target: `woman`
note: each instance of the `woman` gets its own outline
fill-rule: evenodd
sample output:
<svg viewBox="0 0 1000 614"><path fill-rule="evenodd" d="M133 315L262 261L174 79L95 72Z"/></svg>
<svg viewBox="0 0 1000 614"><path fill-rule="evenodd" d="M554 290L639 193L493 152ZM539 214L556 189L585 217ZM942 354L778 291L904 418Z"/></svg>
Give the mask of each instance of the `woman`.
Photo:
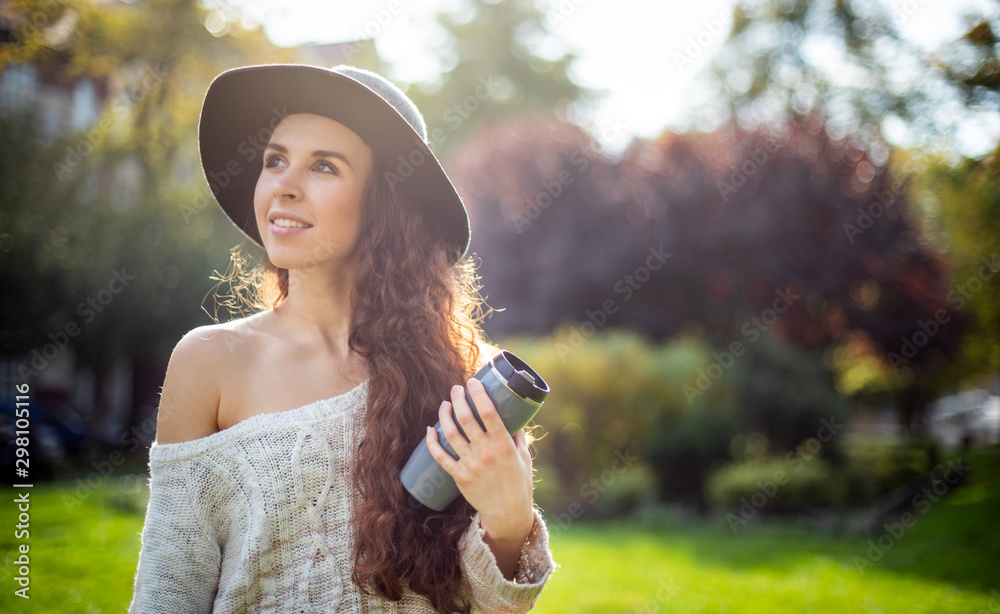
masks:
<svg viewBox="0 0 1000 614"><path fill-rule="evenodd" d="M532 462L525 433L508 434L479 382L471 377L492 351L479 329L473 272L464 257L469 241L468 219L463 203L427 145L424 121L410 99L375 73L344 66L328 69L293 64L236 68L219 75L208 88L199 127L202 164L219 205L244 233L264 248L275 295L268 308L247 318L192 330L175 346L161 393L156 439L150 450L150 495L131 612L400 612L526 611L532 607L554 567L545 523L532 503ZM421 437L464 495L439 514L423 506L403 489L398 473ZM431 427L438 419L459 460L445 452ZM482 414L486 432L474 424L463 383ZM459 435L451 410L470 440Z"/></svg>

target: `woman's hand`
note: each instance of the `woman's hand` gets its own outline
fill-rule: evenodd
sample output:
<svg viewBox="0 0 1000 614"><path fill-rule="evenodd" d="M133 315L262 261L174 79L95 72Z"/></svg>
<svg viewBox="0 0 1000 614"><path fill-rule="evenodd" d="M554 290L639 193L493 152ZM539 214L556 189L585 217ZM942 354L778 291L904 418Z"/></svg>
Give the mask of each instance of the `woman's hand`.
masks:
<svg viewBox="0 0 1000 614"><path fill-rule="evenodd" d="M486 428L485 433L476 420L466 399L464 389L456 384L451 391L452 402L444 401L438 410L443 434L460 458L456 461L438 442L437 432L429 426L426 436L427 446L432 456L455 481L462 495L480 514L481 523L490 539L499 542L523 542L530 532L534 521L532 505L532 462L523 430L517 431L513 437L508 432L481 382L473 377L468 382L469 393ZM460 426L471 441L467 441L458 430L451 414L452 406Z"/></svg>

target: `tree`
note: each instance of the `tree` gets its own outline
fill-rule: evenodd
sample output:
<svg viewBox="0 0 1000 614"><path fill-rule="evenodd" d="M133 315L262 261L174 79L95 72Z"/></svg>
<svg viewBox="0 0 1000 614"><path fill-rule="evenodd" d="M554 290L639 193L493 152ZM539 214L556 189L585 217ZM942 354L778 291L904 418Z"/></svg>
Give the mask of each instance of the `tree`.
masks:
<svg viewBox="0 0 1000 614"><path fill-rule="evenodd" d="M535 117L488 127L459 152L452 169L470 203L474 226L473 250L482 257L481 271L490 307L503 310L486 322L490 335L548 331L569 320L583 337L604 326L634 327L657 339L697 328L721 350L737 357L768 334L820 354L857 329L867 333L884 363L891 363L905 385L925 385L921 374L954 351L965 314L948 309L948 273L938 254L924 245L914 227L906 184L849 142L830 140L819 116L792 123L781 136L727 126L712 134L665 134L653 142L635 141L619 163L608 162L582 130L555 120ZM916 421L930 392L925 390L903 411L906 424Z"/></svg>
<svg viewBox="0 0 1000 614"><path fill-rule="evenodd" d="M949 365L953 381L959 381L979 375L1000 373L1000 147L990 155L980 160L964 159L955 164L938 156L923 156L918 158L925 168L919 176L927 233L947 255L952 273L952 287L948 297L952 309L970 314L970 325L962 340L962 358Z"/></svg>
<svg viewBox="0 0 1000 614"><path fill-rule="evenodd" d="M528 110L565 109L572 102L591 99L594 94L573 83L567 72L575 57L566 52L553 59L544 58L535 50L538 43L550 36L542 14L531 0L493 2L486 0L465 0L459 10L438 15L437 21L446 34L447 42L439 51L440 63L448 68L439 81L418 84L407 91L426 119L432 146L439 157L447 157L456 145L476 128L498 117L515 115Z"/></svg>
<svg viewBox="0 0 1000 614"><path fill-rule="evenodd" d="M98 120L80 133L41 136L33 113L7 113L2 119L3 166L0 170L0 184L7 186L0 199L0 226L14 231L3 238L5 250L0 282L22 300L4 303L3 353L15 360L29 380L48 362L31 358L52 344L73 348L77 369L92 371L96 385L91 422L95 432L105 432L109 397L100 385L117 361L125 359L135 366L131 422L142 405L153 403L170 350L180 335L204 318L198 309L211 287L212 269L225 267L228 245L239 243L239 236L214 205L197 162L196 137L199 105L211 77L232 65L289 59L291 54L267 43L261 31L231 28L227 36L215 37L204 26L208 11L194 0L154 0L128 5L85 2L52 3L39 0L9 3L15 41L0 56L4 66L20 63L65 80L88 77L110 92Z"/></svg>
<svg viewBox="0 0 1000 614"><path fill-rule="evenodd" d="M714 60L704 104L695 107L720 111L715 102L721 100L724 114L749 126L770 122L779 125L794 117L803 117L814 111L822 112L833 135L849 134L865 147L872 146L886 154L885 129L891 122L903 122L916 135L947 137L958 114L941 112L942 108L958 106L965 114L996 114L998 107L996 89L1000 83L1000 52L994 32L1000 24L1000 13L971 15L968 34L930 54L900 35L900 26L923 8L919 2L876 2L853 0L820 3L807 0L741 0L734 10L732 27L724 46Z"/></svg>

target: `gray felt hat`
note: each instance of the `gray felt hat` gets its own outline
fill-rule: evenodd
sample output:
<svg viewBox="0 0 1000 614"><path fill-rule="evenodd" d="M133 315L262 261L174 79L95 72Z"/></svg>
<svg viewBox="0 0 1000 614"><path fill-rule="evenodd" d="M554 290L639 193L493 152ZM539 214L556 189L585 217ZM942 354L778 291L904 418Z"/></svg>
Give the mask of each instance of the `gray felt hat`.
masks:
<svg viewBox="0 0 1000 614"><path fill-rule="evenodd" d="M393 83L373 72L344 65L327 68L295 64L268 64L230 69L217 76L208 87L199 122L199 145L203 169L215 197L224 212L243 233L259 245L261 241L254 214L253 195L262 166L262 152L274 128L283 117L296 113L311 113L326 116L343 124L362 138L382 165L389 184L393 188L401 184L422 209L423 218L443 240L457 249L455 262L466 254L470 239L469 220L465 206L439 161L428 146L425 122L414 103Z"/></svg>

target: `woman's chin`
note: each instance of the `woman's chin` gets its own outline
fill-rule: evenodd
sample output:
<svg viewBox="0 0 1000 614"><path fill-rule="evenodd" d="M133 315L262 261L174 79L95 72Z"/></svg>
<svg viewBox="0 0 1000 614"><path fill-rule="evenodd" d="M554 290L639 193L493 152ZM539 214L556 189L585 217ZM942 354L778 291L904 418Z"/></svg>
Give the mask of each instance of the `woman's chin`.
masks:
<svg viewBox="0 0 1000 614"><path fill-rule="evenodd" d="M329 240L324 242L302 241L294 245L289 243L287 239L265 236L264 245L268 258L273 265L279 268L291 270L311 269L319 266L339 268L337 263L350 266L356 264L357 254L357 244L353 250L344 249L343 241L337 240Z"/></svg>
<svg viewBox="0 0 1000 614"><path fill-rule="evenodd" d="M293 250L275 249L277 250L268 250L268 259L275 266L282 269L293 270L300 270L313 269L320 266L329 266L338 260L343 260L328 254L322 254L323 258L318 258L314 255Z"/></svg>
<svg viewBox="0 0 1000 614"><path fill-rule="evenodd" d="M319 264L315 259L310 259L305 257L288 254L278 255L273 255L269 253L268 257L271 263L278 268L290 270L299 270L311 268Z"/></svg>
<svg viewBox="0 0 1000 614"><path fill-rule="evenodd" d="M275 266L282 269L298 269L305 268L308 259L306 255L299 250L289 249L285 246L278 246L271 244L265 243L265 248L267 255L269 261Z"/></svg>

